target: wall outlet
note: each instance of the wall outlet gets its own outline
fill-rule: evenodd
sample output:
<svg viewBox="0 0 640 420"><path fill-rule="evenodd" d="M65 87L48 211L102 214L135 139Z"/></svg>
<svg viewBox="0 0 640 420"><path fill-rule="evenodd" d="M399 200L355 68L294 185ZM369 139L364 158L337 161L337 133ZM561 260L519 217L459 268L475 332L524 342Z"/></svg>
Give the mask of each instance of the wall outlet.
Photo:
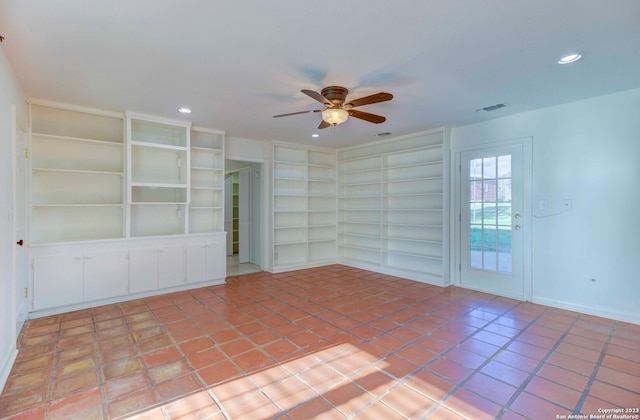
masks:
<svg viewBox="0 0 640 420"><path fill-rule="evenodd" d="M568 211L572 210L572 200L570 199L565 199L561 202L563 211Z"/></svg>

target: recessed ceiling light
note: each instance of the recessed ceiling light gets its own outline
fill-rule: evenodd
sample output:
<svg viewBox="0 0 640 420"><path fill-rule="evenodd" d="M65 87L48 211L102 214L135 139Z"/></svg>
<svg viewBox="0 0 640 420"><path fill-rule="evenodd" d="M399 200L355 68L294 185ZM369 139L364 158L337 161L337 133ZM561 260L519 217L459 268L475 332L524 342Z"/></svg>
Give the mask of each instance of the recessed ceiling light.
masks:
<svg viewBox="0 0 640 420"><path fill-rule="evenodd" d="M189 114L192 112L190 108L184 107L179 108L178 110L180 113Z"/></svg>
<svg viewBox="0 0 640 420"><path fill-rule="evenodd" d="M558 64L567 64L575 62L581 59L582 55L578 53L571 53L573 54L569 54L562 57L558 60Z"/></svg>
<svg viewBox="0 0 640 420"><path fill-rule="evenodd" d="M318 138L319 136L319 134L315 133L313 134L312 135L313 138Z"/></svg>

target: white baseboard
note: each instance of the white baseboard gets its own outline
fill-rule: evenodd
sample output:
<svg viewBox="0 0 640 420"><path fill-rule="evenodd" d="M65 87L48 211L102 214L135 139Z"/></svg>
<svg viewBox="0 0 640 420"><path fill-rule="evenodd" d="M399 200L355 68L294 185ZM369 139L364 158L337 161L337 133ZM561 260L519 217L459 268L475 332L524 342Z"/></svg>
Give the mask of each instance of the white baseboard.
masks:
<svg viewBox="0 0 640 420"><path fill-rule="evenodd" d="M412 271L408 270L404 270L388 267L348 260L340 260L336 263L354 268L358 268L378 273L416 281L440 287L446 287L450 284L445 284L445 280L442 276L421 272Z"/></svg>
<svg viewBox="0 0 640 420"><path fill-rule="evenodd" d="M3 362L0 371L0 392L1 394L4 390L5 385L15 361L17 357L18 352L13 343L11 343L11 349L9 353Z"/></svg>
<svg viewBox="0 0 640 420"><path fill-rule="evenodd" d="M534 296L531 302L543 305L572 311L595 316L606 318L629 323L640 324L640 312L632 312L616 310L615 308L602 307L596 306L590 306L558 300L539 297Z"/></svg>

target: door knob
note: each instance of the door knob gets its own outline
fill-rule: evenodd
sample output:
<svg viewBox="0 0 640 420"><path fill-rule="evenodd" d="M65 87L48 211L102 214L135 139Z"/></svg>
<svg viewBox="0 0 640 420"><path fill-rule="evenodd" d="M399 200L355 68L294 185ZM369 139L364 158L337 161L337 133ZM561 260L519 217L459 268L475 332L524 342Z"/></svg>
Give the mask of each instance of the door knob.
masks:
<svg viewBox="0 0 640 420"><path fill-rule="evenodd" d="M16 242L18 244L16 245L23 246L24 242L21 238L20 240Z"/></svg>

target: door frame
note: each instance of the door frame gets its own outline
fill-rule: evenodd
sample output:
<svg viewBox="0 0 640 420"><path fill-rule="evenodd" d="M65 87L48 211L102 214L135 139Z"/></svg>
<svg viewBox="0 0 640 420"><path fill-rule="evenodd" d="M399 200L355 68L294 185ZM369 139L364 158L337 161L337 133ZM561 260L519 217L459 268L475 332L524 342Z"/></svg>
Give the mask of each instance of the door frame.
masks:
<svg viewBox="0 0 640 420"><path fill-rule="evenodd" d="M232 161L235 163L227 168L227 163L225 163L225 176L244 169L248 170L249 197L248 198L250 202L247 208L249 212L249 226L250 232L249 236L250 246L249 250L250 258L249 262L259 267L264 270L264 261L268 261L264 253L270 249L264 243L265 234L268 225L265 221L269 214L263 211L264 205L264 196L263 192L267 186L264 183L265 177L261 175L265 169L264 160L254 160L236 156L225 156L225 162ZM226 204L226 192L227 188L225 188L225 206Z"/></svg>
<svg viewBox="0 0 640 420"><path fill-rule="evenodd" d="M29 244L26 219L27 199L27 185L28 181L27 174L29 169L25 155L30 148L28 140L28 131L23 125L18 113L16 104L11 104L11 121L12 163L11 167L12 175L12 194L10 212L10 217L12 224L12 279L13 289L11 293L13 297L12 318L11 322L15 329L13 339L17 339L22 327L28 318L30 296L34 293L29 283L28 248ZM16 245L19 240L24 241L22 246Z"/></svg>
<svg viewBox="0 0 640 420"><path fill-rule="evenodd" d="M464 288L470 288L461 282L462 246L462 225L461 216L462 212L461 167L461 157L464 152L477 151L507 146L520 145L522 149L522 174L523 178L522 199L522 207L523 221L527 220L526 227L522 232L523 241L522 256L523 296L504 296L531 302L533 291L532 260L532 236L533 222L532 211L533 177L532 171L533 137L524 137L500 141L483 143L476 145L452 148L451 153L452 164L451 169L451 191L452 209L450 223L452 227L450 234L450 247L451 263L450 268L452 283L456 286ZM474 290L495 294L495 292L478 289Z"/></svg>

